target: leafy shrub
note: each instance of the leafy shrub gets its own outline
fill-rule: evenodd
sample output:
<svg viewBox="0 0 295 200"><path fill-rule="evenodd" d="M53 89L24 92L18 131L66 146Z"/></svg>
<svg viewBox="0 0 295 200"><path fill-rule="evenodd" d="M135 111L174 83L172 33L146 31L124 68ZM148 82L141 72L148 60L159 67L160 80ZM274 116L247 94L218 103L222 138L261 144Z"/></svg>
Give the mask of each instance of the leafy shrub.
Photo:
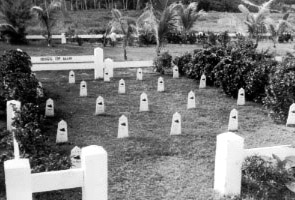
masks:
<svg viewBox="0 0 295 200"><path fill-rule="evenodd" d="M238 43L236 47L229 47L230 51L229 56L225 57L213 70L216 80L215 85L222 87L222 88L226 94L232 97L236 97L239 89L242 88L246 89L246 96L248 100L254 100L260 101L264 95L264 89L268 82L268 74L263 73L270 73L273 69L275 64L271 60L272 56L266 51L257 52L252 42L243 41L240 43ZM255 84L259 82L259 85Z"/></svg>
<svg viewBox="0 0 295 200"><path fill-rule="evenodd" d="M228 32L226 31L224 32L223 32L218 35L218 39L217 39L220 44L225 47L227 46L231 39L229 36Z"/></svg>
<svg viewBox="0 0 295 200"><path fill-rule="evenodd" d="M256 63L254 69L249 72L245 80L246 84L245 92L248 100L252 100L256 102L262 103L263 98L266 96L265 89L268 85L269 83L270 75L274 73L276 69L277 63L276 61L270 60L269 61L265 61L259 62Z"/></svg>
<svg viewBox="0 0 295 200"><path fill-rule="evenodd" d="M195 44L197 41L197 37L195 33L191 32L187 34L186 39L186 43L193 44Z"/></svg>
<svg viewBox="0 0 295 200"><path fill-rule="evenodd" d="M5 107L6 101L12 99L21 101L23 103L32 102L30 103L35 103L39 100L36 98L38 85L38 81L31 71L31 64L30 57L24 52L19 51L15 50L10 50L3 55L0 59L0 95L1 93L0 105Z"/></svg>
<svg viewBox="0 0 295 200"><path fill-rule="evenodd" d="M155 35L151 32L146 32L144 33L139 35L139 39L138 37L139 43L141 45L147 45L147 46L152 44L156 44L156 39Z"/></svg>
<svg viewBox="0 0 295 200"><path fill-rule="evenodd" d="M78 35L77 37L76 35L75 40L78 44L80 46L84 45L83 44L83 38L80 38Z"/></svg>
<svg viewBox="0 0 295 200"><path fill-rule="evenodd" d="M208 41L209 45L216 45L217 43L218 37L215 33L211 32L209 32L208 35Z"/></svg>
<svg viewBox="0 0 295 200"><path fill-rule="evenodd" d="M172 67L172 57L168 52L164 52L162 53L154 59L154 67L155 71L160 73L163 74L165 73L165 70L173 68Z"/></svg>
<svg viewBox="0 0 295 200"><path fill-rule="evenodd" d="M23 156L30 159L33 172L37 172L55 170L59 170L68 169L71 165L69 157L62 155L50 145L48 137L43 134L44 131L42 126L43 122L43 115L41 114L45 110L40 109L39 105L29 103L22 105L21 111L17 111L16 114L14 125L16 128L14 131L16 137L20 144L20 148L22 152Z"/></svg>
<svg viewBox="0 0 295 200"><path fill-rule="evenodd" d="M275 155L273 159L265 160L258 156L252 156L246 158L243 164L242 169L242 196L251 196L255 199L266 199L270 200L285 199L290 199L295 197L294 193L291 193L285 185L290 181L295 181L293 168L289 169L285 169L285 161L281 161Z"/></svg>
<svg viewBox="0 0 295 200"><path fill-rule="evenodd" d="M177 44L183 43L183 39L181 33L179 32L172 31L174 32L168 32L166 36L166 39L168 43Z"/></svg>
<svg viewBox="0 0 295 200"><path fill-rule="evenodd" d="M270 77L270 81L269 85L266 89L266 96L263 102L266 107L270 110L270 115L275 121L280 122L285 122L287 118L290 105L295 102L295 61L287 60L279 65L277 71Z"/></svg>
<svg viewBox="0 0 295 200"><path fill-rule="evenodd" d="M189 67L187 65L191 63L192 58L192 54L187 52L185 54L179 57L175 57L175 59L173 61L174 64L178 66L180 76L181 75L185 75L185 69Z"/></svg>

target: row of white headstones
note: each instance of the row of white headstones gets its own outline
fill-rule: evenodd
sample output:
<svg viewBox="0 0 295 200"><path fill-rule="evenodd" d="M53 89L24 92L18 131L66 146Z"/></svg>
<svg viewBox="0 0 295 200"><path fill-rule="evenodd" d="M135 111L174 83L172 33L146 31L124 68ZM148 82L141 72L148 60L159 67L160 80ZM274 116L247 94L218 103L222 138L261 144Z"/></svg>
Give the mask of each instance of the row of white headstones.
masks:
<svg viewBox="0 0 295 200"><path fill-rule="evenodd" d="M68 142L68 134L67 123L62 119L58 124L56 143L63 143ZM128 120L126 116L122 115L119 119L118 132L118 138L122 138L129 137ZM181 135L181 116L177 111L172 118L172 123L170 131L170 135ZM13 114L10 115L10 113L14 113L13 108L9 105L14 105L16 109L20 109L20 102L16 101L7 102L7 126L9 131L13 127L11 126L12 122ZM238 131L238 111L234 108L230 113L228 128L229 131ZM95 115L100 115L105 113L105 105L103 97L99 96L96 100L96 104ZM148 97L146 93L142 93L140 97L140 106L139 111L144 112L149 111ZM48 99L46 102L45 116L50 117L54 117L54 102L52 99ZM289 113L286 126L295 126L295 103L290 106ZM196 102L195 93L191 90L188 95L187 104L187 109L192 109L196 108ZM241 88L238 93L237 105L240 106L245 105L245 92L243 88ZM85 81L81 81L80 86L80 96L83 97L87 96L87 85ZM125 82L122 78L119 82L118 94L126 94ZM164 83L164 79L160 76L158 79L158 85L157 92L165 92ZM205 75L202 75L200 82L199 88L201 89L206 88L206 79ZM78 147L74 147L71 153L71 156L73 159L73 163L78 162L73 158L80 157L74 152L79 152ZM69 83L75 83L75 73L72 71L70 71L69 76ZM143 80L143 73L141 69L137 69L137 80ZM38 89L37 94L39 96L43 96L42 84L38 83L41 89ZM173 78L179 78L178 69L176 71L174 67L173 72ZM111 72L111 77L113 76L113 72ZM106 81L110 81L109 79Z"/></svg>

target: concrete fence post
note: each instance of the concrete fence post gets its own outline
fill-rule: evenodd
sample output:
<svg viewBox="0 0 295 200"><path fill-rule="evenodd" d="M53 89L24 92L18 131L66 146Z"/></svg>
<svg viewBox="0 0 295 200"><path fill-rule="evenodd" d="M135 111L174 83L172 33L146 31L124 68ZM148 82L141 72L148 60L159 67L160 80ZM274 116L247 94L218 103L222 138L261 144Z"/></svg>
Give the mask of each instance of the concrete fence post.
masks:
<svg viewBox="0 0 295 200"><path fill-rule="evenodd" d="M216 191L221 195L240 195L241 189L241 171L242 163L244 158L243 154L244 150L244 139L241 137L231 132L220 134L217 136L217 140L215 160L214 184L214 190Z"/></svg>
<svg viewBox="0 0 295 200"><path fill-rule="evenodd" d="M94 49L94 66L95 64L94 71L94 78L96 79L103 78L104 74L104 54L103 49L98 47Z"/></svg>
<svg viewBox="0 0 295 200"><path fill-rule="evenodd" d="M66 38L66 37L65 33L61 33L61 44L66 44L67 43Z"/></svg>
<svg viewBox="0 0 295 200"><path fill-rule="evenodd" d="M13 117L14 119L15 115L14 107L19 111L21 107L21 102L19 101L13 100L9 100L11 101L7 101L7 129L9 131L11 131L16 127L12 126L13 121L14 123Z"/></svg>
<svg viewBox="0 0 295 200"><path fill-rule="evenodd" d="M4 162L5 177L6 189L6 194L7 200L32 200L32 190L31 175L31 171L29 161L28 159L15 159L13 160L9 160Z"/></svg>
<svg viewBox="0 0 295 200"><path fill-rule="evenodd" d="M83 148L81 154L81 166L84 171L84 182L82 190L82 199L85 200L107 200L108 194L107 196L108 186L108 179L107 170L108 172L107 163L107 153L102 147L93 145Z"/></svg>

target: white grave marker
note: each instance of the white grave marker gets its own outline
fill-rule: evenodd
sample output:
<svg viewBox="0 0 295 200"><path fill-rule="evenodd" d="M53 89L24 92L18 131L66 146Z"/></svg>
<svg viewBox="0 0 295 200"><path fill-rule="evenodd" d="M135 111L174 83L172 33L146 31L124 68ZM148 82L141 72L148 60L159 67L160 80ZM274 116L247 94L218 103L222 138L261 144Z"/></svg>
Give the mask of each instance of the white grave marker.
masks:
<svg viewBox="0 0 295 200"><path fill-rule="evenodd" d="M80 86L80 97L83 97L87 96L87 83L85 81L81 81Z"/></svg>
<svg viewBox="0 0 295 200"><path fill-rule="evenodd" d="M37 97L44 97L43 87L41 82L38 82L37 91Z"/></svg>
<svg viewBox="0 0 295 200"><path fill-rule="evenodd" d="M172 119L172 123L171 128L170 135L180 135L181 133L181 115L177 112L173 115Z"/></svg>
<svg viewBox="0 0 295 200"><path fill-rule="evenodd" d="M125 82L122 78L119 82L119 86L118 91L119 94L125 94L126 92L126 87Z"/></svg>
<svg viewBox="0 0 295 200"><path fill-rule="evenodd" d="M178 66L174 65L173 70L173 78L179 78L179 70Z"/></svg>
<svg viewBox="0 0 295 200"><path fill-rule="evenodd" d="M128 120L126 116L122 115L119 119L118 132L118 138L122 138L127 137L129 136L128 129Z"/></svg>
<svg viewBox="0 0 295 200"><path fill-rule="evenodd" d="M21 107L21 102L19 101L13 100L9 100L11 101L7 101L7 129L9 131L11 131L16 128L13 126L12 125L13 121L14 122L13 118L15 117L15 113L14 109L15 107L16 111L19 111Z"/></svg>
<svg viewBox="0 0 295 200"><path fill-rule="evenodd" d="M109 77L112 78L113 78L114 65L114 61L112 59L108 58L106 58L104 64L105 62L105 68L108 68L109 73Z"/></svg>
<svg viewBox="0 0 295 200"><path fill-rule="evenodd" d="M67 42L66 41L66 37L65 33L61 33L61 44L66 44Z"/></svg>
<svg viewBox="0 0 295 200"><path fill-rule="evenodd" d="M70 84L74 84L75 82L75 75L74 71L71 70L69 73L69 82Z"/></svg>
<svg viewBox="0 0 295 200"><path fill-rule="evenodd" d="M99 96L96 100L96 108L95 115L99 115L105 113L105 106L103 97Z"/></svg>
<svg viewBox="0 0 295 200"><path fill-rule="evenodd" d="M149 111L149 107L148 102L147 94L143 92L140 97L140 107L139 111Z"/></svg>
<svg viewBox="0 0 295 200"><path fill-rule="evenodd" d="M143 80L143 72L141 68L140 68L138 69L137 70L137 75L136 80Z"/></svg>
<svg viewBox="0 0 295 200"><path fill-rule="evenodd" d="M56 143L61 143L68 142L68 138L67 123L63 120L61 120L58 124L57 135L56 139Z"/></svg>
<svg viewBox="0 0 295 200"><path fill-rule="evenodd" d="M203 73L200 79L200 83L199 88L202 89L206 88L206 77Z"/></svg>
<svg viewBox="0 0 295 200"><path fill-rule="evenodd" d="M164 81L162 77L160 77L158 78L158 82L157 91L160 92L164 92L165 88L164 90Z"/></svg>
<svg viewBox="0 0 295 200"><path fill-rule="evenodd" d="M75 146L71 151L71 155L70 155L72 166L71 168L80 168L81 166L81 148L80 148L77 146Z"/></svg>
<svg viewBox="0 0 295 200"><path fill-rule="evenodd" d="M239 88L238 94L237 105L245 105L245 91L242 87L240 90Z"/></svg>
<svg viewBox="0 0 295 200"><path fill-rule="evenodd" d="M45 116L49 117L53 117L54 115L54 101L50 98L46 101Z"/></svg>
<svg viewBox="0 0 295 200"><path fill-rule="evenodd" d="M290 126L295 127L295 103L294 103L290 106L287 120L286 126Z"/></svg>
<svg viewBox="0 0 295 200"><path fill-rule="evenodd" d="M187 107L187 109L191 109L196 108L196 104L195 93L192 91L191 90L188 94Z"/></svg>
<svg viewBox="0 0 295 200"><path fill-rule="evenodd" d="M104 81L106 82L110 82L110 72L108 71L110 71L109 68L110 67L105 67L104 70Z"/></svg>
<svg viewBox="0 0 295 200"><path fill-rule="evenodd" d="M238 131L238 111L235 109L233 109L230 113L228 128L228 131Z"/></svg>
<svg viewBox="0 0 295 200"><path fill-rule="evenodd" d="M94 71L94 78L96 79L103 78L104 74L104 54L103 49L98 47L94 49L94 66L95 64Z"/></svg>

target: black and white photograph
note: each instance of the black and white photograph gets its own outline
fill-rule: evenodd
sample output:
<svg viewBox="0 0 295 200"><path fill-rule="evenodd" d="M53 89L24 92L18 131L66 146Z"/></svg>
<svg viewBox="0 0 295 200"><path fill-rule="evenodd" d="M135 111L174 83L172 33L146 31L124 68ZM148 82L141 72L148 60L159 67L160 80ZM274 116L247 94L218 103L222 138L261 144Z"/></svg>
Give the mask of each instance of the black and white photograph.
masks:
<svg viewBox="0 0 295 200"><path fill-rule="evenodd" d="M295 200L295 0L0 0L0 200Z"/></svg>

